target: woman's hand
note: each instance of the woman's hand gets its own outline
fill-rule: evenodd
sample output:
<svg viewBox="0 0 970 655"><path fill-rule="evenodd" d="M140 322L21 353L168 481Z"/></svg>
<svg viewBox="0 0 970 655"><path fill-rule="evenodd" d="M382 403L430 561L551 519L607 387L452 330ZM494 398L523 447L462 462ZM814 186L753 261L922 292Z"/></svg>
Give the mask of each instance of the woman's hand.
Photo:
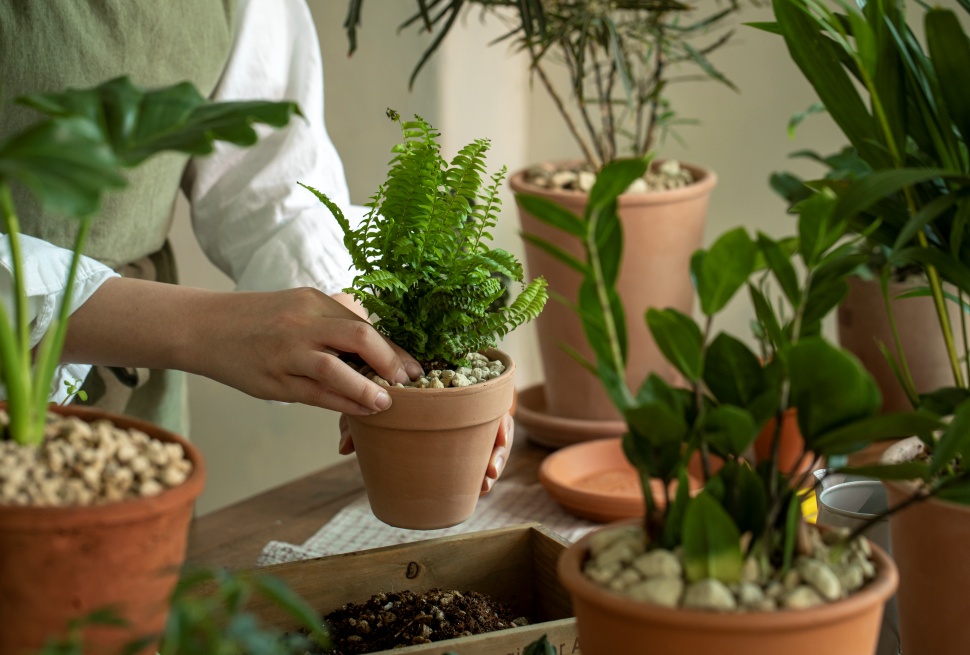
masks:
<svg viewBox="0 0 970 655"><path fill-rule="evenodd" d="M309 288L263 293L240 292L221 293L153 282L116 278L107 281L72 315L63 360L112 366L180 369L205 376L261 399L302 403L356 415L372 414L390 407L391 400L384 388L352 370L338 355L356 353L387 381L402 383L421 374L419 362L380 335L366 320L334 298Z"/></svg>
<svg viewBox="0 0 970 655"><path fill-rule="evenodd" d="M507 462L514 441L514 420L510 414L505 414L500 421L495 443L482 485L481 495L487 494L492 488L497 479L501 476ZM341 416L339 425L340 431L339 454L346 455L354 453L354 446L350 429L346 416Z"/></svg>

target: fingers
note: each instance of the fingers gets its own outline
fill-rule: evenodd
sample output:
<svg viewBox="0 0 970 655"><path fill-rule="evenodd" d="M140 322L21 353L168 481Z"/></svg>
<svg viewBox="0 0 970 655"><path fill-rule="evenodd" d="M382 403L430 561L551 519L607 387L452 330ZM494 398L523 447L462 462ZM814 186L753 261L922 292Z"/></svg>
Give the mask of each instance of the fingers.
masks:
<svg viewBox="0 0 970 655"><path fill-rule="evenodd" d="M392 344L379 334L373 326L361 320L344 321L337 329L328 330L327 346L344 352L357 354L383 378L392 384L399 383L404 384L414 377L420 376L421 368L415 359Z"/></svg>
<svg viewBox="0 0 970 655"><path fill-rule="evenodd" d="M506 465L514 438L514 422L510 414L506 414L500 421L495 443L482 485L481 494L487 494L492 488L495 482L501 475Z"/></svg>
<svg viewBox="0 0 970 655"><path fill-rule="evenodd" d="M364 413L369 414L388 409L391 405L391 397L383 387L359 374L333 354L312 351L293 364L294 374L303 376L319 383L318 388L319 393L329 392L342 397L365 411L354 410L346 412L357 415Z"/></svg>
<svg viewBox="0 0 970 655"><path fill-rule="evenodd" d="M348 455L354 452L354 447L349 422L346 415L341 414L339 422L340 438L338 449L339 454L344 455Z"/></svg>

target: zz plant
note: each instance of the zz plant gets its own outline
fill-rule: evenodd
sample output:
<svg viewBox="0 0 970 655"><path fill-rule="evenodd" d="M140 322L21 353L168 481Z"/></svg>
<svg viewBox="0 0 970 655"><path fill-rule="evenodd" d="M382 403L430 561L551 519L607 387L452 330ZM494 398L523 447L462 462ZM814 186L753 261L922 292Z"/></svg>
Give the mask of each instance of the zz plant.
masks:
<svg viewBox="0 0 970 655"><path fill-rule="evenodd" d="M814 461L852 452L873 441L929 432L941 426L935 417L917 414L879 415L880 394L872 379L855 358L821 337L821 321L847 293L846 277L861 261L853 243L840 242L845 232L833 216L837 201L832 194L820 194L796 208L799 214L797 239L776 240L760 232L754 240L741 227L726 232L708 249L695 252L690 266L703 317L700 324L677 310L650 308L644 317L659 349L684 379L684 386L675 386L652 373L639 390L628 389L625 380L626 339L624 309L615 288L624 241L616 211L618 195L647 168L647 160L617 160L604 168L593 188L585 215L578 217L541 198L522 196L519 200L533 215L581 240L585 253L584 261L551 247L549 252L584 275L577 308L596 361L583 363L600 379L627 423L623 452L640 473L646 509L644 528L649 545L671 549L682 547L689 582L712 577L728 584L739 580L746 557L754 558L762 571L786 572L792 565L802 524L798 491L812 474L780 470L778 457L782 420L787 410L795 409L806 453ZM759 353L728 333L713 334L714 319L737 293L746 288L754 308ZM748 448L773 420L771 458L754 466L749 463ZM699 458L704 491L692 498L688 492L690 463ZM664 498L656 497L649 480L661 479ZM799 276L791 256L798 256L806 273Z"/></svg>
<svg viewBox="0 0 970 655"><path fill-rule="evenodd" d="M27 445L43 441L48 402L66 334L71 294L85 242L104 192L126 186L124 171L161 152L172 151L195 155L209 154L217 140L243 146L252 145L258 139L252 123L262 123L277 127L284 126L299 109L294 103L256 101L209 104L189 82L153 90L141 90L123 76L92 88L22 97L17 101L38 111L45 116L37 123L0 141L0 214L12 261L14 307L0 303L0 379L6 389L8 422L2 437ZM29 312L23 268L19 223L10 188L15 182L24 185L46 211L78 220L73 256L61 307L35 352L29 340Z"/></svg>
<svg viewBox="0 0 970 655"><path fill-rule="evenodd" d="M393 148L394 157L386 180L368 204L370 209L359 227L352 226L340 210L325 194L304 185L324 203L341 226L354 265L360 273L346 292L353 294L374 317L376 329L431 369L458 363L468 354L496 345L496 339L538 316L547 299L545 279L539 277L527 284L508 306L492 306L506 292L501 281L493 274L502 274L518 282L523 281L523 267L510 252L488 247L501 204L498 192L506 168L486 179L484 163L489 141L479 139L462 148L449 163L441 156L437 133L423 118L403 122L397 113L389 110L387 116L401 124L404 141Z"/></svg>

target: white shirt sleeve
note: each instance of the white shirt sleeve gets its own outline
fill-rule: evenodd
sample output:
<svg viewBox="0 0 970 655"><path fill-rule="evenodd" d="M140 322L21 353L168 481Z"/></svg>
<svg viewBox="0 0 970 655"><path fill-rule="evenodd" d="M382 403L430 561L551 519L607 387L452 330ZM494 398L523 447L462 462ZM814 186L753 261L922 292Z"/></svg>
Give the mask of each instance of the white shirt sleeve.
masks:
<svg viewBox="0 0 970 655"><path fill-rule="evenodd" d="M212 99L222 101L257 99L296 101L307 118L294 117L289 127L277 131L259 126L260 141L246 149L220 143L212 155L190 161L182 186L191 203L193 228L203 250L216 266L235 280L239 290L273 290L311 285L331 295L350 285L354 274L339 226L327 210L311 193L296 184L301 181L331 196L353 222L363 215L363 207L351 207L341 161L327 134L323 117L323 74L318 41L309 10L303 0L246 0L239 2L237 33L229 61Z"/></svg>
<svg viewBox="0 0 970 655"><path fill-rule="evenodd" d="M73 253L69 250L59 248L43 240L21 235L22 270L27 302L30 345L35 347L47 331L58 311L63 298ZM70 304L70 314L90 298L105 280L118 276L112 270L90 258L82 257L79 264ZM8 235L0 235L0 299L10 320L14 320L14 296L11 252ZM62 403L69 397L64 382L84 381L91 366L79 364L66 364L57 368L50 398L52 402ZM0 389L0 397L6 398L5 389Z"/></svg>

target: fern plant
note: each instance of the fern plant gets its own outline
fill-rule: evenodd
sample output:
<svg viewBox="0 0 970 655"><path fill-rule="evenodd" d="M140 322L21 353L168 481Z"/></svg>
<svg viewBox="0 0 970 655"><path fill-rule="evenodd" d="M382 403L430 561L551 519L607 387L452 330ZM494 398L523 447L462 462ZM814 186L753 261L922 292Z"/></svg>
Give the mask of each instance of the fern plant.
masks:
<svg viewBox="0 0 970 655"><path fill-rule="evenodd" d="M401 124L404 142L394 147L387 179L367 205L371 209L358 228L353 226L328 196L306 185L328 208L344 231L344 240L359 274L348 289L376 319L377 329L428 367L458 363L466 354L494 346L499 338L524 323L537 317L547 300L546 281L540 277L529 283L508 306L495 308L490 305L506 291L493 273L500 273L520 283L523 279L523 267L509 251L488 248L501 204L497 194L507 169L487 177L484 161L490 142L481 138L465 146L449 163L442 157L438 140L440 134L418 115L413 121L402 121L397 113L388 109L388 117Z"/></svg>

